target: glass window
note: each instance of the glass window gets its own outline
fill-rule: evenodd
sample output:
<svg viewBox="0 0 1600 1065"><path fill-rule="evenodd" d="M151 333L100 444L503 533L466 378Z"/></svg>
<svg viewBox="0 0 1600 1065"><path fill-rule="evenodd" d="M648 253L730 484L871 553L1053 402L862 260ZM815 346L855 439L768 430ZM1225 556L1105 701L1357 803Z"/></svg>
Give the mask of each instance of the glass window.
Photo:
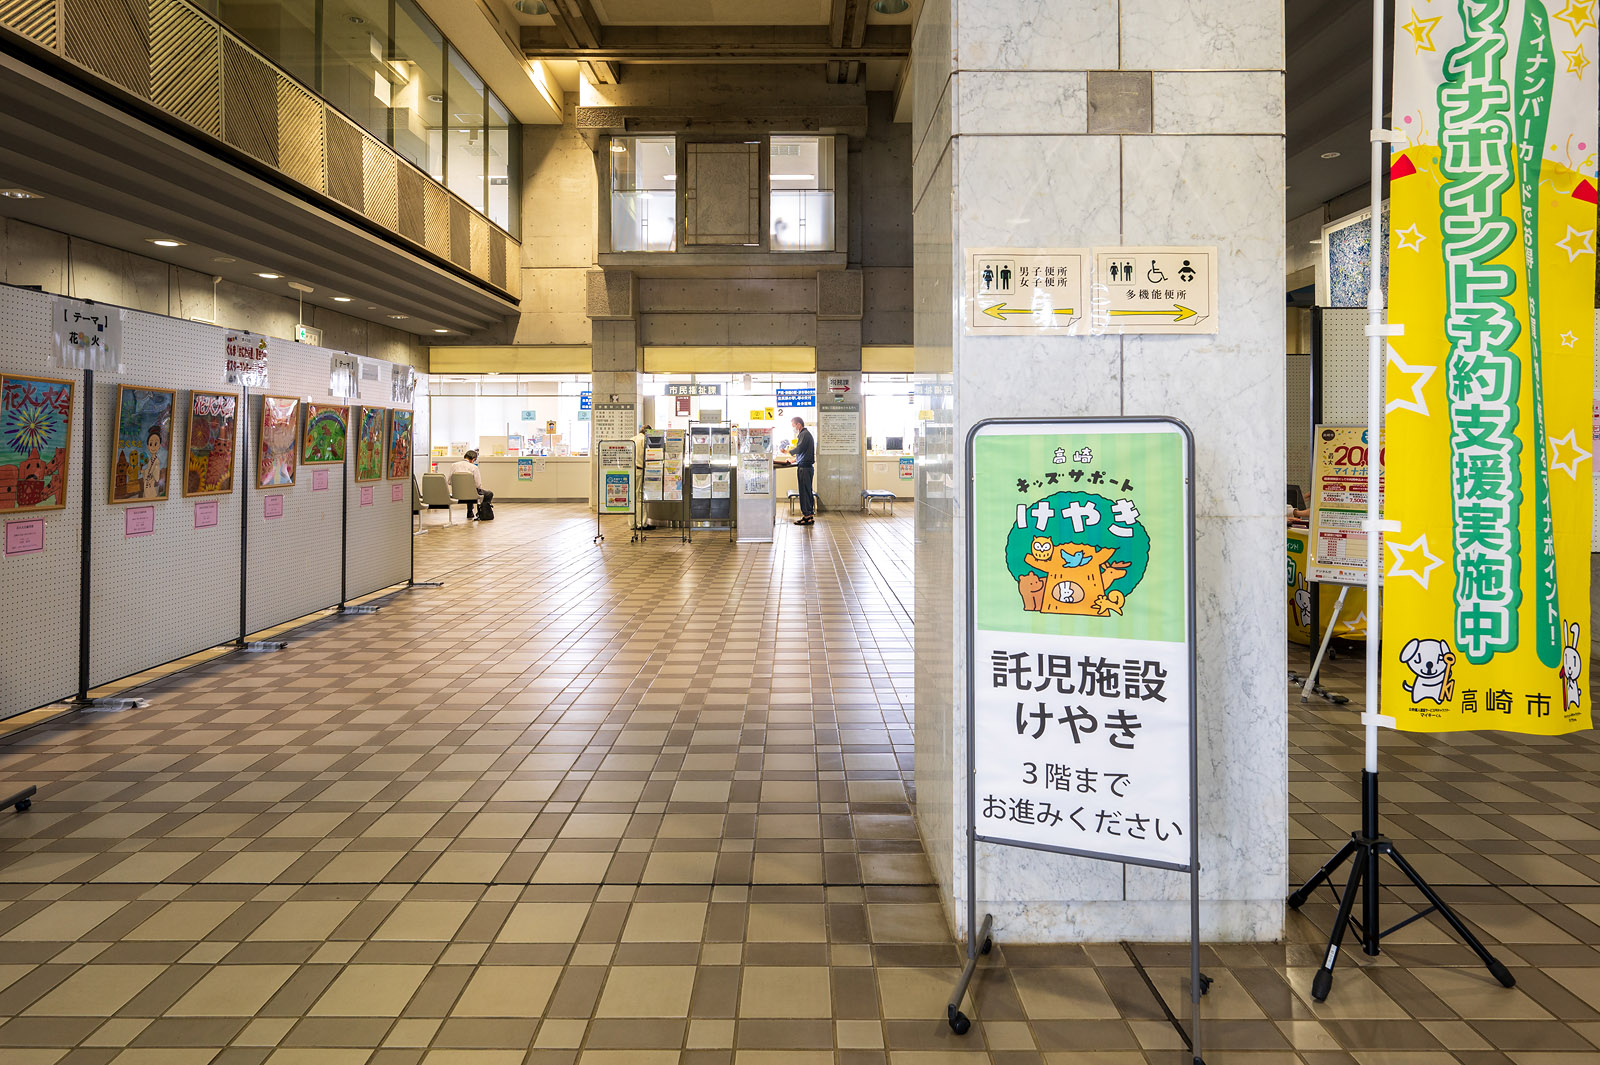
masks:
<svg viewBox="0 0 1600 1065"><path fill-rule="evenodd" d="M503 228L516 233L518 220L519 192L517 158L520 150L517 124L513 122L509 111L499 98L490 93L488 97L487 119L488 217Z"/></svg>
<svg viewBox="0 0 1600 1065"><path fill-rule="evenodd" d="M611 250L617 252L640 251L674 251L676 242L676 164L675 139L672 135L613 137L610 144L611 174Z"/></svg>
<svg viewBox="0 0 1600 1065"><path fill-rule="evenodd" d="M400 155L424 170L437 181L443 182L444 41L442 35L410 0L396 0L393 57L388 65L404 82L395 85L392 96L393 146Z"/></svg>
<svg viewBox="0 0 1600 1065"><path fill-rule="evenodd" d="M483 456L493 458L532 455L581 456L589 453L591 424L589 404L590 374L518 374L491 373L478 375L454 375L434 380L430 386L430 451L434 461L459 455L471 448L481 449Z"/></svg>
<svg viewBox="0 0 1600 1065"><path fill-rule="evenodd" d="M325 7L321 41L321 93L334 107L386 143L389 139L389 112L397 82L404 82L388 62L390 33L388 0L342 0L337 7Z"/></svg>
<svg viewBox="0 0 1600 1065"><path fill-rule="evenodd" d="M477 211L485 212L485 171L486 154L485 117L486 109L484 83L453 47L448 52L446 107L446 183L448 188Z"/></svg>
<svg viewBox="0 0 1600 1065"><path fill-rule="evenodd" d="M770 246L772 251L830 251L834 249L835 212L834 173L834 139L830 136L773 135L770 144L771 207L770 212Z"/></svg>
<svg viewBox="0 0 1600 1065"><path fill-rule="evenodd" d="M321 0L280 0L274 3L262 3L257 0L220 0L217 10L219 20L295 78L314 90L322 91L318 80L317 15Z"/></svg>

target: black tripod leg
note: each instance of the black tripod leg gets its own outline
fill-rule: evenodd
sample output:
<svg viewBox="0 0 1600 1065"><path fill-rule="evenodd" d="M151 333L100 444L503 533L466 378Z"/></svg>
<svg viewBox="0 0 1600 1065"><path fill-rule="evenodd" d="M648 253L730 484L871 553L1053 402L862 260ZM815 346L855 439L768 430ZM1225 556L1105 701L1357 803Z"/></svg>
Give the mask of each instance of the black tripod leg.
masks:
<svg viewBox="0 0 1600 1065"><path fill-rule="evenodd" d="M1366 870L1362 860L1353 861L1345 892L1341 898L1336 920L1330 935L1328 948L1323 964L1313 979L1312 996L1315 1001L1320 1003L1325 1001L1331 988L1333 967L1349 923L1352 908ZM1353 843L1350 849L1357 849Z"/></svg>
<svg viewBox="0 0 1600 1065"><path fill-rule="evenodd" d="M1348 842L1312 877L1301 887L1288 896L1287 903L1291 909L1298 909L1318 887L1330 878L1340 865L1359 847L1353 838Z"/></svg>
<svg viewBox="0 0 1600 1065"><path fill-rule="evenodd" d="M1458 935L1480 959L1503 987L1509 988L1515 986L1515 979L1506 966L1490 953L1439 895L1424 880L1392 845L1385 849L1395 863L1432 905L1446 920Z"/></svg>

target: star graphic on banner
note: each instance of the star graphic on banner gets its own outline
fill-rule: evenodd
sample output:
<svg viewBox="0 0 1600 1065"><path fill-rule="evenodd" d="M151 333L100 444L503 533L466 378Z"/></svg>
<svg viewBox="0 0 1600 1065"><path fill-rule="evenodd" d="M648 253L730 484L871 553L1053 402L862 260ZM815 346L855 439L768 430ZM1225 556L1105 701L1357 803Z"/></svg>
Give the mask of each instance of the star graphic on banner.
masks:
<svg viewBox="0 0 1600 1065"><path fill-rule="evenodd" d="M1556 242L1556 246L1561 248L1569 254L1569 262L1573 261L1581 254L1595 255L1595 249L1592 242L1594 230L1580 231L1568 224L1566 236L1560 241ZM1580 238L1575 244L1573 238Z"/></svg>
<svg viewBox="0 0 1600 1065"><path fill-rule="evenodd" d="M1353 617L1342 621L1342 624L1346 631L1358 631L1367 618L1364 609Z"/></svg>
<svg viewBox="0 0 1600 1065"><path fill-rule="evenodd" d="M1393 346L1388 345L1388 363L1401 374L1413 377L1411 399L1393 399L1388 402L1385 409L1386 414L1401 410L1413 411L1425 417L1429 415L1422 389L1436 371L1437 367L1428 365L1410 365L1402 360Z"/></svg>
<svg viewBox="0 0 1600 1065"><path fill-rule="evenodd" d="M1575 36L1580 35L1585 27L1596 25L1595 0L1570 0L1566 8L1552 16L1567 23Z"/></svg>
<svg viewBox="0 0 1600 1065"><path fill-rule="evenodd" d="M1591 457L1592 453L1581 448L1576 441L1576 429L1572 429L1561 438L1549 437L1550 450L1549 463L1551 470L1565 470L1575 481L1578 475L1577 468L1580 463ZM1565 461L1559 460L1564 447L1573 453L1571 458Z"/></svg>
<svg viewBox="0 0 1600 1065"><path fill-rule="evenodd" d="M1573 348L1578 340L1577 336L1569 330L1561 335L1560 339L1564 348Z"/></svg>
<svg viewBox="0 0 1600 1065"><path fill-rule="evenodd" d="M1401 27L1413 37L1415 50L1418 54L1423 51L1437 51L1432 39L1434 30L1443 17L1424 18L1419 15L1413 6L1411 10L1412 20Z"/></svg>
<svg viewBox="0 0 1600 1065"><path fill-rule="evenodd" d="M1568 63L1566 72L1574 73L1581 80L1584 70L1591 64L1585 55L1581 42L1578 47L1571 51L1561 53Z"/></svg>
<svg viewBox="0 0 1600 1065"><path fill-rule="evenodd" d="M1429 574L1436 568L1443 565L1443 561L1428 550L1426 533L1408 545L1402 545L1386 540L1384 545L1393 552L1395 559L1394 566L1385 574L1388 578L1408 576L1416 579L1426 590L1429 582ZM1419 571L1415 558L1418 554L1426 560Z"/></svg>
<svg viewBox="0 0 1600 1065"><path fill-rule="evenodd" d="M1408 228L1395 232L1398 239L1398 248L1402 250L1409 249L1420 250L1422 242L1426 239L1426 235L1421 233L1417 226L1414 224Z"/></svg>

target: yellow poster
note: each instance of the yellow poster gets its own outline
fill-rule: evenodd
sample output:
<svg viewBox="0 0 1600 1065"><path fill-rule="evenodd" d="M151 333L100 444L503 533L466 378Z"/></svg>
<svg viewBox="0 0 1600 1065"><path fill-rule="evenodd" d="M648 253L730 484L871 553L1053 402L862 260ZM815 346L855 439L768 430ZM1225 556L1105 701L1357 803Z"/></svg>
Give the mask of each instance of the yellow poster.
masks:
<svg viewBox="0 0 1600 1065"><path fill-rule="evenodd" d="M1592 491L1591 416L1596 208L1597 29L1595 0L1417 0L1397 5L1393 124L1406 137L1391 159L1390 322L1404 324L1404 335L1390 339L1386 382L1387 495L1384 564L1382 705L1401 729L1419 731L1486 729L1554 735L1589 727L1589 553Z"/></svg>

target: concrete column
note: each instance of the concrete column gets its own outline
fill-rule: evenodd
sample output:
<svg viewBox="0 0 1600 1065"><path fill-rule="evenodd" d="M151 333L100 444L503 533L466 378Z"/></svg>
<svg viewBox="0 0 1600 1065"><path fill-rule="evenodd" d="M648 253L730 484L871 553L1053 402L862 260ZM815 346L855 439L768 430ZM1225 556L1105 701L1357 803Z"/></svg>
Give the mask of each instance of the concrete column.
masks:
<svg viewBox="0 0 1600 1065"><path fill-rule="evenodd" d="M835 511L859 508L864 475L863 460L863 437L864 413L861 395L861 379L858 348L857 369L818 372L816 380L817 396L817 424L812 426L818 449L815 480L817 495L824 507ZM854 413L856 430L853 453L830 454L823 450L835 437L827 425L829 410L842 414Z"/></svg>
<svg viewBox="0 0 1600 1065"><path fill-rule="evenodd" d="M590 271L587 284L587 310L591 323L592 372L591 377L592 401L598 403L632 403L635 407L635 428L640 424L639 371L643 360L637 316L637 278L629 271ZM599 470L598 449L591 447L590 504L595 502Z"/></svg>
<svg viewBox="0 0 1600 1065"><path fill-rule="evenodd" d="M1187 421L1197 440L1200 829L1204 936L1215 940L1270 940L1282 933L1287 871L1285 644L1282 581L1284 174L1281 0L1015 0L1000 19L980 0L926 0L913 45L917 369L929 396L917 509L916 603L917 813L928 852L958 931L964 919L965 612L962 451L969 428L986 417L1163 414ZM1219 335L1204 337L965 337L960 299L963 252L981 246L1075 247L1194 244L1220 247ZM1001 942L1132 939L1177 940L1187 937L1186 875L987 845L979 850L978 893Z"/></svg>

